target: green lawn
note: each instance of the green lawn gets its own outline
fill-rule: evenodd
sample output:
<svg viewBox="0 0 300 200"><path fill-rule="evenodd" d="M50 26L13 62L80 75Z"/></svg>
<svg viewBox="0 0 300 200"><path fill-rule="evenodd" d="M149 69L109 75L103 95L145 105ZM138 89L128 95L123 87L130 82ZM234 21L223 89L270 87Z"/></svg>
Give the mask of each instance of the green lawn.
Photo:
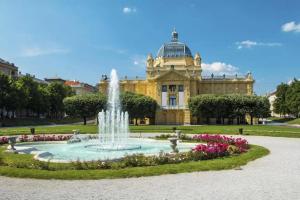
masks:
<svg viewBox="0 0 300 200"><path fill-rule="evenodd" d="M296 124L300 125L300 118L296 118L298 119L295 119L288 121L288 124Z"/></svg>
<svg viewBox="0 0 300 200"><path fill-rule="evenodd" d="M176 128L183 131L183 133L192 134L204 133L219 134L238 134L238 129L243 127L244 134L249 135L267 136L284 137L289 137L300 138L300 128L284 126L280 126L248 125L205 125L203 126L176 126ZM75 129L80 130L81 133L96 133L98 130L95 125L64 125L60 126L36 126L36 134L70 134ZM155 132L168 133L174 131L171 129L175 126L157 126L152 125L148 126L130 126L130 132ZM23 128L0 128L0 135L13 135L30 134L30 127Z"/></svg>
<svg viewBox="0 0 300 200"><path fill-rule="evenodd" d="M210 160L186 162L178 164L168 164L155 166L145 167L133 167L121 169L91 170L59 170L59 169L51 171L47 170L35 169L19 168L4 166L0 166L0 174L5 176L26 178L49 179L92 179L123 178L134 177L149 176L167 174L173 174L178 173L199 171L218 170L230 169L247 164L250 161L257 159L266 155L269 153L269 150L261 146L251 145L250 151L237 156L233 156ZM33 155L27 155L9 154L0 152L0 156L2 156L2 161L9 162L33 162ZM61 166L63 169L67 164L57 164L57 166Z"/></svg>
<svg viewBox="0 0 300 200"><path fill-rule="evenodd" d="M0 120L0 122L4 127L21 126L34 126L43 125L60 124L66 124L82 122L83 120L80 118L72 118L54 119L48 119L30 118L23 118L21 119L5 119Z"/></svg>

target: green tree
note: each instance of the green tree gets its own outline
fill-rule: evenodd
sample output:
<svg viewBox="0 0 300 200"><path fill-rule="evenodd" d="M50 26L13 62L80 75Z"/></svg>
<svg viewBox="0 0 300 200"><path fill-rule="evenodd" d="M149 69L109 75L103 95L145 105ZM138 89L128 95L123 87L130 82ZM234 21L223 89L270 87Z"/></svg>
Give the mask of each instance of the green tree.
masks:
<svg viewBox="0 0 300 200"><path fill-rule="evenodd" d="M64 112L64 104L63 102L64 98L74 95L71 88L70 87L57 82L53 82L55 83L51 83L48 85L46 90L47 90L49 102L50 116L55 118L62 117L62 116Z"/></svg>
<svg viewBox="0 0 300 200"><path fill-rule="evenodd" d="M209 125L209 118L217 118L217 122L220 123L222 122L224 124L225 118L231 119L236 118L238 124L244 122L246 114L249 114L251 118L251 124L253 124L253 117L264 117L269 115L269 109L270 105L266 97L253 96L239 95L199 95L194 97L190 98L189 103L189 107L193 116L200 118L206 118L206 121Z"/></svg>
<svg viewBox="0 0 300 200"><path fill-rule="evenodd" d="M22 99L22 94L20 90L17 86L17 82L13 79L11 79L10 84L10 91L8 97L8 101L7 99L6 106L7 110L14 112L18 111L19 110L23 109L24 103L24 99Z"/></svg>
<svg viewBox="0 0 300 200"><path fill-rule="evenodd" d="M44 84L39 84L38 89L39 96L39 100L37 104L37 110L38 115L41 114L49 113L50 109L50 95L47 87L49 86Z"/></svg>
<svg viewBox="0 0 300 200"><path fill-rule="evenodd" d="M0 109L5 109L3 108L7 109L7 105L9 101L9 98L11 90L11 79L7 76L1 73L0 74ZM1 118L3 117L2 115Z"/></svg>
<svg viewBox="0 0 300 200"><path fill-rule="evenodd" d="M286 97L286 104L290 113L294 115L295 117L299 117L300 115L300 81L295 79L294 80L288 88L287 90Z"/></svg>
<svg viewBox="0 0 300 200"><path fill-rule="evenodd" d="M65 109L67 115L75 117L79 117L83 118L84 125L86 125L87 117L89 117L96 116L101 110L105 109L106 102L106 98L104 95L98 94L87 94L83 95L78 95L65 98L63 101Z"/></svg>
<svg viewBox="0 0 300 200"><path fill-rule="evenodd" d="M289 114L289 110L287 104L286 98L289 85L284 83L281 83L281 84L277 86L276 93L276 98L274 102L274 112L280 114L280 115L284 115Z"/></svg>
<svg viewBox="0 0 300 200"><path fill-rule="evenodd" d="M155 114L157 105L156 101L150 97L144 95L128 92L126 92L121 94L121 98L122 110L127 111L131 119L135 119L135 123L137 126L137 120L140 119L148 118L153 122L155 118Z"/></svg>
<svg viewBox="0 0 300 200"><path fill-rule="evenodd" d="M32 77L27 75L19 78L18 79L16 83L16 87L19 93L20 99L22 99L20 103L21 107L25 109L27 114L28 117L30 113L30 111L37 113L39 108L38 106L40 101L41 101L40 96L38 89L39 84L38 83L34 81Z"/></svg>
<svg viewBox="0 0 300 200"><path fill-rule="evenodd" d="M193 116L195 116L199 118L206 118L206 123L209 124L210 122L210 118L215 117L215 113L217 113L217 111L215 109L216 103L215 98L216 100L216 95L200 95L190 98L189 103L189 107Z"/></svg>
<svg viewBox="0 0 300 200"><path fill-rule="evenodd" d="M252 126L253 124L253 119L254 117L259 118L265 118L270 116L270 104L267 98L268 97L256 96L250 96L247 98L246 105L246 113L250 115L250 122Z"/></svg>

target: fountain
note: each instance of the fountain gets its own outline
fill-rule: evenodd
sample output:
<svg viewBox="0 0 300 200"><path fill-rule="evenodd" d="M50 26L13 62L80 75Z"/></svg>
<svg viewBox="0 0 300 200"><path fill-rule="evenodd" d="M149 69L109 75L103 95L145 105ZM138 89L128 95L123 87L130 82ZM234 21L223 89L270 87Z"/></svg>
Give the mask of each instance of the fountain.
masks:
<svg viewBox="0 0 300 200"><path fill-rule="evenodd" d="M129 120L128 112L122 112L121 109L119 90L119 82L117 74L115 68L111 72L109 85L108 92L108 97L107 110L99 112L98 117L99 124L98 127L99 140L100 144L98 145L88 145L87 147L91 148L95 148L99 150L127 150L138 149L142 147L140 145L132 144L128 144L129 132Z"/></svg>
<svg viewBox="0 0 300 200"><path fill-rule="evenodd" d="M112 70L109 83L107 109L99 112L98 117L99 121L98 130L98 138L94 138L90 135L81 135L78 130L74 130L74 134L68 142L44 142L26 143L18 144L15 146L18 152L29 153L36 154L35 158L41 160L55 162L66 162L79 160L83 161L100 160L108 160L119 159L127 155L138 154L155 155L162 151L167 152L189 151L195 144L182 143L178 143L178 138L173 138L168 141L159 141L151 139L131 138L129 136L129 117L127 112L122 112L121 107L119 93L119 82L116 70ZM179 131L177 134L180 137Z"/></svg>

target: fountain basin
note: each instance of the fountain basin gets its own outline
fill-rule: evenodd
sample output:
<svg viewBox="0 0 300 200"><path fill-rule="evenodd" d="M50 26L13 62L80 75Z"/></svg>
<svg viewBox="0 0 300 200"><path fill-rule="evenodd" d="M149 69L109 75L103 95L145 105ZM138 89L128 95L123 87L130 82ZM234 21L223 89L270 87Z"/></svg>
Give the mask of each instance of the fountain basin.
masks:
<svg viewBox="0 0 300 200"><path fill-rule="evenodd" d="M102 144L98 144L94 145L95 144L91 145L87 145L84 147L90 150L97 151L116 151L133 150L140 149L142 148L141 145L128 144L124 145L120 144L115 145L111 144L106 144L108 145Z"/></svg>
<svg viewBox="0 0 300 200"><path fill-rule="evenodd" d="M140 148L124 149L116 150L96 148L99 147L99 140L95 139L83 142L77 143L68 144L67 142L43 142L25 143L17 144L15 147L19 153L30 153L35 154L35 158L39 160L45 161L49 160L52 162L70 162L78 160L82 161L103 160L112 160L119 159L127 155L137 154L152 155L158 155L161 151L166 152L172 152L169 141L163 141L151 139L129 138L126 146L131 147L138 147ZM196 145L192 143L179 143L177 147L180 152L189 151ZM35 150L31 152L27 151L31 148ZM22 149L27 149L26 152L22 152ZM39 152L43 152L42 154Z"/></svg>

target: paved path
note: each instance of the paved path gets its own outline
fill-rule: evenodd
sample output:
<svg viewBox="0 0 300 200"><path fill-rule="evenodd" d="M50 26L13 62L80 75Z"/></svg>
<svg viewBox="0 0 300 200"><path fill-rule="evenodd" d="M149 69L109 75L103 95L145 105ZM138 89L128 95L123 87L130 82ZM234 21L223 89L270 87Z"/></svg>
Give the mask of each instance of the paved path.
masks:
<svg viewBox="0 0 300 200"><path fill-rule="evenodd" d="M249 163L240 170L231 170L204 172L199 172L149 177L110 180L72 181L46 180L21 179L0 177L0 199L29 200L42 200L64 199L73 200L81 199L86 200L93 199L97 200L104 199L110 200L114 199L135 200L149 199L162 200L180 200L184 199L191 200L199 200L203 199L214 200L243 200L241 199L258 200L268 199L277 200L300 200L300 139L251 136L246 137L246 138L252 143L264 146L271 150L271 154L265 157Z"/></svg>

